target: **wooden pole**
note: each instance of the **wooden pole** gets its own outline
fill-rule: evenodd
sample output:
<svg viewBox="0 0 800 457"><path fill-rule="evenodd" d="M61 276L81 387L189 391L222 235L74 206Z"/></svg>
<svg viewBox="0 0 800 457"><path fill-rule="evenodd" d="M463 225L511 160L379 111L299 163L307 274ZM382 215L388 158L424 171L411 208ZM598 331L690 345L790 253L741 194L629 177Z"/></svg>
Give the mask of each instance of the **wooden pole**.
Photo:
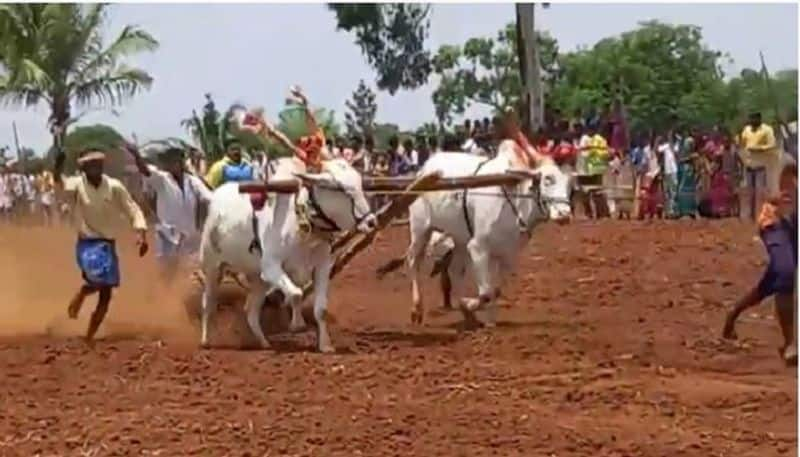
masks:
<svg viewBox="0 0 800 457"><path fill-rule="evenodd" d="M535 29L535 3L517 3L516 8L518 39L518 55L520 59L520 70L524 87L524 99L526 107L527 121L526 129L529 134L534 134L543 124L543 105L540 75L540 66Z"/></svg>
<svg viewBox="0 0 800 457"><path fill-rule="evenodd" d="M16 150L17 158L20 163L20 167L24 172L25 168L25 164L26 160L25 157L22 157L21 146L20 148L19 137L17 127L15 121L12 121L12 126Z"/></svg>
<svg viewBox="0 0 800 457"><path fill-rule="evenodd" d="M385 228L395 218L404 212L413 202L417 197L416 191L434 186L440 178L440 174L428 174L417 179L405 189L408 193L398 196L380 210L377 215L377 227L374 231L367 233L359 233L354 230L347 233L334 242L334 246L341 247L354 238L355 241L336 255L335 263L331 273L331 278L335 277L355 256L371 244L379 232ZM303 287L303 297L305 298L313 292L313 280Z"/></svg>
<svg viewBox="0 0 800 457"><path fill-rule="evenodd" d="M444 178L440 178L432 182L425 181L416 191L437 191L456 190L506 185L515 185L524 179L531 179L527 174L515 173L513 170L507 173L499 173L482 175ZM273 180L265 182L243 182L239 184L239 192L252 193L296 193L299 189L299 182L293 179ZM419 178L411 177L381 178L374 178L364 177L362 187L365 192L396 191L407 191L409 186L417 182Z"/></svg>

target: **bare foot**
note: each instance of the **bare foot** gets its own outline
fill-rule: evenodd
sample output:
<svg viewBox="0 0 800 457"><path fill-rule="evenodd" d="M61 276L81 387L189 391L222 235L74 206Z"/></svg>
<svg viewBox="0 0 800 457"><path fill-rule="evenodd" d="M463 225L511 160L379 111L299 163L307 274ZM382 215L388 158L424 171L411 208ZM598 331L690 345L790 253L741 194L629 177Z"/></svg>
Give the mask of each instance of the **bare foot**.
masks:
<svg viewBox="0 0 800 457"><path fill-rule="evenodd" d="M735 322L732 315L728 315L726 319L722 334L723 339L736 340L738 337L735 330Z"/></svg>
<svg viewBox="0 0 800 457"><path fill-rule="evenodd" d="M83 298L82 294L76 294L70 302L68 308L68 317L71 319L75 319L77 318L83 302Z"/></svg>

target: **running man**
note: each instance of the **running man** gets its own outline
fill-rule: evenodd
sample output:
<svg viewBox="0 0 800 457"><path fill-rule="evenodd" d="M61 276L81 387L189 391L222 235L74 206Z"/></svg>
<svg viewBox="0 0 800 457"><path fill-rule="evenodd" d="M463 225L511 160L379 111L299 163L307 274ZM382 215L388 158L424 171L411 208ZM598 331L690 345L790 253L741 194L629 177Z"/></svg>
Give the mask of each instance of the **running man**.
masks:
<svg viewBox="0 0 800 457"><path fill-rule="evenodd" d="M155 228L155 254L161 265L167 282L172 282L180 259L184 257L192 257L197 254L200 244L200 232L196 224L198 204L210 202L211 193L200 179L186 171L183 149L169 148L161 154L162 169L146 164L135 145L127 143L123 146L133 158L139 171L148 187L155 192L157 224Z"/></svg>
<svg viewBox="0 0 800 457"><path fill-rule="evenodd" d="M91 317L85 340L92 346L96 332L106 316L114 288L119 286L120 280L119 262L113 235L115 223L120 213L127 216L138 236L137 241L140 257L144 256L149 248L146 239L146 221L140 208L120 181L104 174L105 153L95 150L85 150L78 159L79 175L68 177L62 175L65 159L64 151L60 149L55 160L54 181L57 191L66 194L63 199L72 205L72 212L78 233L76 245L76 259L84 280L83 284L69 303L68 314L71 319L76 319L87 296L98 293L99 297L97 305Z"/></svg>

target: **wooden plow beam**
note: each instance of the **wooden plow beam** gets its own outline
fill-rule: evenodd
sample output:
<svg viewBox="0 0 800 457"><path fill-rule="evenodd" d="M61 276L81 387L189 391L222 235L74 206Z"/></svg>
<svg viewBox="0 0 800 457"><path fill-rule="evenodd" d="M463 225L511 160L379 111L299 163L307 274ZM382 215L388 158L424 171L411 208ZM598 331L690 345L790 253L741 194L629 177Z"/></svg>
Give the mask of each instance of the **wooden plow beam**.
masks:
<svg viewBox="0 0 800 457"><path fill-rule="evenodd" d="M391 221L405 211L417 197L417 192L435 187L441 178L439 174L430 174L415 179L404 189L405 193L398 196L384 206L376 213L377 223L376 229L368 233L362 233L352 230L335 240L332 247L335 257L335 262L330 277L334 277L359 253L368 247L374 240L379 232L388 226ZM303 297L305 298L313 292L313 281L303 285ZM348 247L346 244L355 239Z"/></svg>
<svg viewBox="0 0 800 457"><path fill-rule="evenodd" d="M516 185L520 180L532 178L523 172L512 172L505 173L444 178L440 177L435 181L424 183L421 187L415 188L415 192L430 191L439 191L456 190L505 185ZM408 191L410 187L420 180L416 177L393 177L389 178L373 177L363 177L362 187L365 192L379 193L383 191L388 192ZM255 181L239 183L239 191L245 193L276 193L285 194L298 192L301 184L298 179L283 179L264 182Z"/></svg>

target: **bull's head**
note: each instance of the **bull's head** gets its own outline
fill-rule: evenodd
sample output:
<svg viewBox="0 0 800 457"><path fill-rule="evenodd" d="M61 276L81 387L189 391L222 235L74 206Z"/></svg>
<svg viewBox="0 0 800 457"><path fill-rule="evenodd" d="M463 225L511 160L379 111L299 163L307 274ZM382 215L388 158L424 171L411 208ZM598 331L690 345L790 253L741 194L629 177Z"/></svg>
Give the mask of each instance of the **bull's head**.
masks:
<svg viewBox="0 0 800 457"><path fill-rule="evenodd" d="M299 173L295 175L311 188L309 197L313 199L312 211L316 212L315 217L323 219L328 225L335 225L330 229L343 230L350 230L355 228L363 232L373 231L377 225L377 220L371 210L363 191L361 175L346 161L342 159L323 160L321 173Z"/></svg>
<svg viewBox="0 0 800 457"><path fill-rule="evenodd" d="M530 179L523 180L521 185L525 188L522 193L534 196L520 201L520 212L524 213L531 225L540 219L546 219L562 224L567 223L571 220L570 193L572 179L570 175L561 170L554 162L548 159L540 159L537 168L528 168L528 164L532 161L520 161L515 153L515 147L512 141L501 142L498 154L506 154L510 159L513 167L510 171Z"/></svg>

